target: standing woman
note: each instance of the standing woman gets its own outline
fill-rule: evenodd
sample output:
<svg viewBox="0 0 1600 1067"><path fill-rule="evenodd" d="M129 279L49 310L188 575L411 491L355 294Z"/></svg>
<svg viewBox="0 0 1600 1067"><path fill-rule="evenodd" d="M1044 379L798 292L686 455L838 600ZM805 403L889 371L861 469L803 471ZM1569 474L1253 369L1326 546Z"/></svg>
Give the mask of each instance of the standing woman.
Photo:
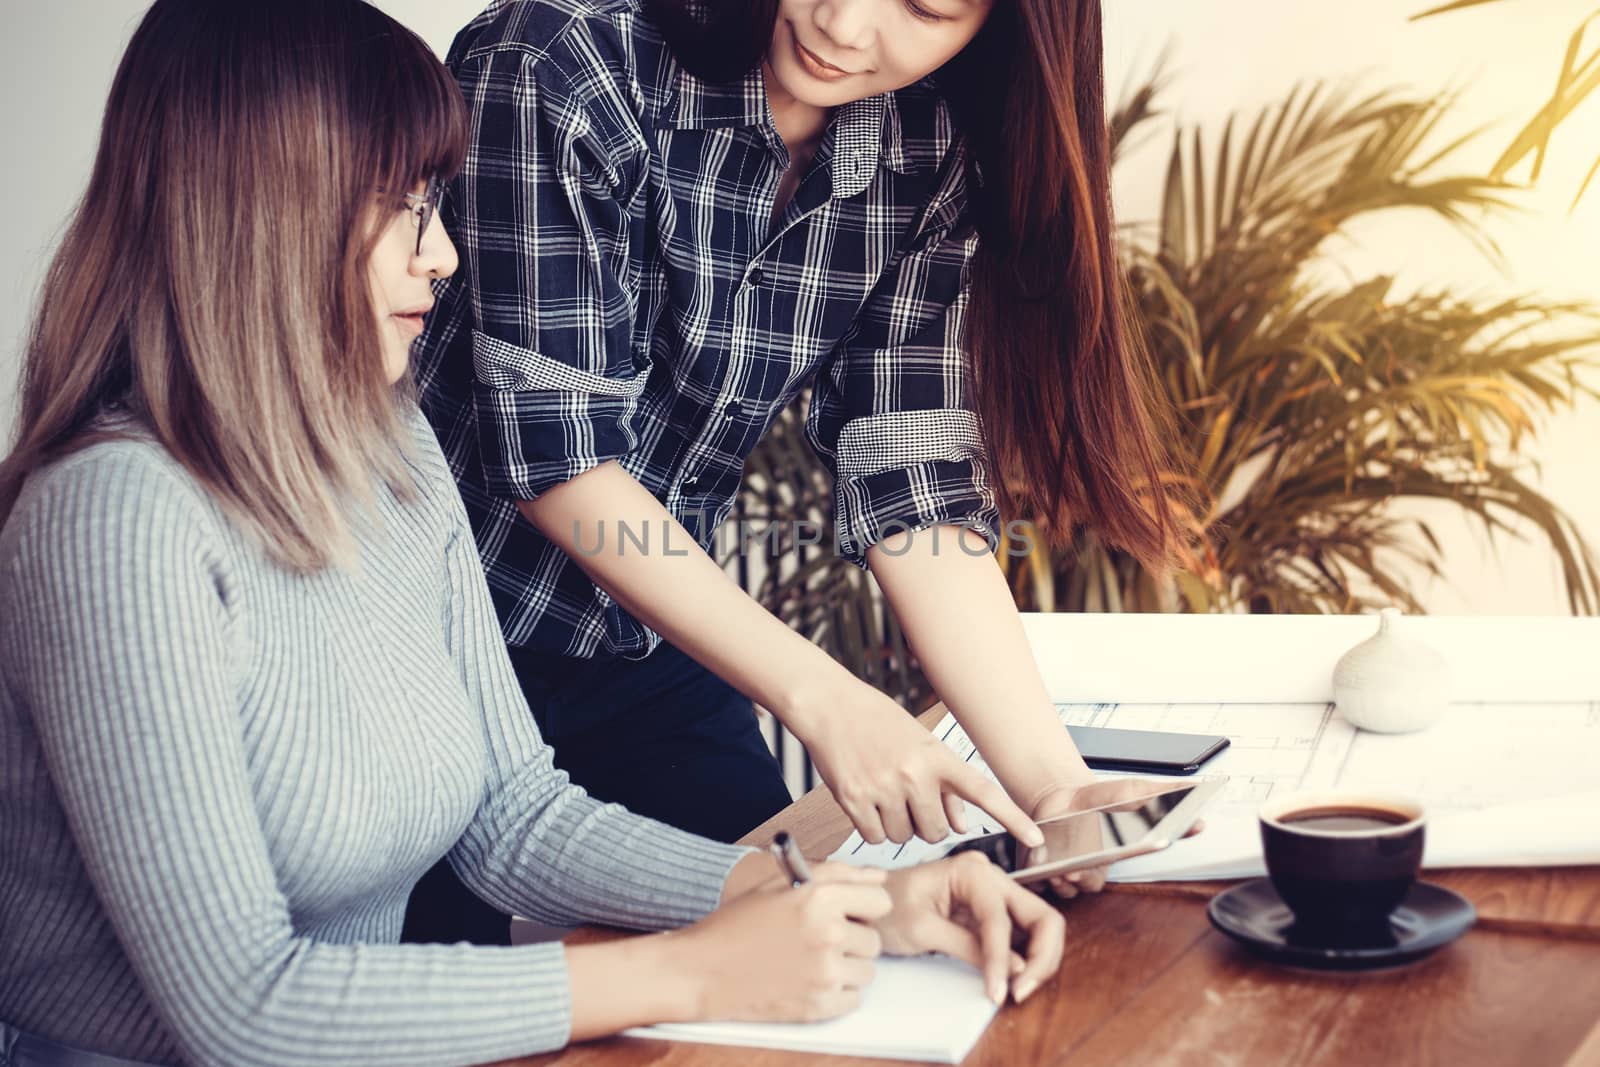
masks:
<svg viewBox="0 0 1600 1067"><path fill-rule="evenodd" d="M1145 358L1124 315L1110 204L1099 0L498 0L458 35L448 60L468 100L471 147L445 207L462 243L463 270L441 293L441 311L419 348L424 404L459 480L517 674L562 766L595 794L708 835L733 840L789 799L750 710L753 698L801 739L851 820L869 841L943 837L970 798L1026 839L1090 777L1046 694L1003 577L979 531L995 536L1000 509L1043 516L1058 534L1083 522L1153 566L1171 558L1175 544ZM838 550L873 571L937 692L962 722L1005 788L1002 793L937 743L888 697L856 679L741 592L705 551L730 506L746 459L777 412L810 384L809 437L835 469ZM449 914L448 890L429 876L412 918ZM618 527L653 537L643 550Z"/></svg>
<svg viewBox="0 0 1600 1067"><path fill-rule="evenodd" d="M90 185L49 273L28 351L18 441L0 466L0 1057L5 1067L458 1065L517 1057L654 1020L819 1018L852 1008L879 952L947 951L983 966L992 996L1026 997L1059 963L1064 924L1053 910L984 861L961 858L888 874L822 865L813 884L791 889L770 856L693 836L588 797L553 766L507 659L465 514L434 435L409 396L408 350L457 254L432 208L466 146L457 88L423 41L360 0L156 0L135 33L114 81ZM593 921L670 933L594 945L396 945L415 881L443 856L482 899L555 926Z"/></svg>

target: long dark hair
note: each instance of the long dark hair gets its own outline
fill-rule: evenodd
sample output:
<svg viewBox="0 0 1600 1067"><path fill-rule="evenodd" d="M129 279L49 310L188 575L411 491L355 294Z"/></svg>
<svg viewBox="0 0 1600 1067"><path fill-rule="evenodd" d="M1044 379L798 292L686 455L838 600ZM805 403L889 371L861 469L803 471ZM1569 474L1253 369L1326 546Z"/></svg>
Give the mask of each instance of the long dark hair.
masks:
<svg viewBox="0 0 1600 1067"><path fill-rule="evenodd" d="M1185 537L1174 517L1189 505L1164 440L1173 428L1172 412L1159 403L1148 350L1132 319L1123 273L1116 252L1104 83L1101 0L997 0L984 26L968 47L937 73L936 81L966 139L974 215L980 237L964 338L1001 507L1008 515L1038 519L1058 545L1083 524L1154 569L1163 570L1177 558ZM650 0L648 6L680 61L695 75L711 81L731 80L759 65L771 41L778 0Z"/></svg>
<svg viewBox="0 0 1600 1067"><path fill-rule="evenodd" d="M349 546L346 503L369 494L376 476L401 491L408 487L400 394L385 376L367 266L376 238L371 219L380 190L403 192L428 175L458 170L466 147L466 110L451 76L419 37L361 0L155 0L134 34L113 81L90 181L48 273L25 355L20 424L15 448L0 466L0 523L5 518L29 472L92 441L95 417L113 404L136 416L240 524L285 565L314 571Z"/></svg>

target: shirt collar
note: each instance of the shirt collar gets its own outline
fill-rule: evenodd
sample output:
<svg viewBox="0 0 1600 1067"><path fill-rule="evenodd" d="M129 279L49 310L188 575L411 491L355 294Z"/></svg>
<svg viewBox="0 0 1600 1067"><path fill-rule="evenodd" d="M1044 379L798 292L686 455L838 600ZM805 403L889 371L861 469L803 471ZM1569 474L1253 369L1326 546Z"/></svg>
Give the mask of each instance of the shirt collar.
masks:
<svg viewBox="0 0 1600 1067"><path fill-rule="evenodd" d="M672 129L710 129L759 125L769 120L769 110L760 66L754 68L740 79L722 83L705 82L674 62L676 70L672 96L662 113L662 124Z"/></svg>
<svg viewBox="0 0 1600 1067"><path fill-rule="evenodd" d="M866 190L882 159L882 138L886 105L886 95L878 95L844 105L834 117L833 132L834 141L831 168L834 198L843 199L857 195Z"/></svg>
<svg viewBox="0 0 1600 1067"><path fill-rule="evenodd" d="M880 164L901 175L918 169L905 144L897 94L886 93L845 104L833 119L832 192L836 198L854 197L866 189ZM764 125L771 120L762 74L759 66L737 80L721 83L705 82L677 64L673 95L662 113L661 124L674 129L709 129Z"/></svg>

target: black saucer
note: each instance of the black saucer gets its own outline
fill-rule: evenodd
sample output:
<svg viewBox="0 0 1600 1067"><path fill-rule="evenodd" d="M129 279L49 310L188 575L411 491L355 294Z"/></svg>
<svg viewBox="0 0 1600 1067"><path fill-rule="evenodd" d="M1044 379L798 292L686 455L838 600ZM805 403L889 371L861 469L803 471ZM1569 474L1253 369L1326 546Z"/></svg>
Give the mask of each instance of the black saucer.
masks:
<svg viewBox="0 0 1600 1067"><path fill-rule="evenodd" d="M1305 967L1352 970L1389 967L1417 960L1457 938L1476 922L1474 905L1448 889L1422 881L1415 882L1389 920L1388 931L1362 937L1346 938L1314 937L1297 930L1291 913L1267 878L1261 878L1232 888L1215 896L1208 905L1209 919L1218 930L1265 957L1275 961Z"/></svg>

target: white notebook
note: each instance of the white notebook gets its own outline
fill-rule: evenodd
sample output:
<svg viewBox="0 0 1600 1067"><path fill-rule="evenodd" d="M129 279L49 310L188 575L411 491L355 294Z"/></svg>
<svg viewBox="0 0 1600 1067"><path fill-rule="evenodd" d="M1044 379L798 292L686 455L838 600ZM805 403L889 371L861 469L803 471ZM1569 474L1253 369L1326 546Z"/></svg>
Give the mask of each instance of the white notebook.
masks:
<svg viewBox="0 0 1600 1067"><path fill-rule="evenodd" d="M627 1036L820 1053L954 1064L966 1057L998 1010L985 994L980 974L968 964L942 956L926 956L914 958L879 958L873 982L864 991L860 1007L851 1014L824 1022L789 1024L739 1023L662 1024L625 1031Z"/></svg>

